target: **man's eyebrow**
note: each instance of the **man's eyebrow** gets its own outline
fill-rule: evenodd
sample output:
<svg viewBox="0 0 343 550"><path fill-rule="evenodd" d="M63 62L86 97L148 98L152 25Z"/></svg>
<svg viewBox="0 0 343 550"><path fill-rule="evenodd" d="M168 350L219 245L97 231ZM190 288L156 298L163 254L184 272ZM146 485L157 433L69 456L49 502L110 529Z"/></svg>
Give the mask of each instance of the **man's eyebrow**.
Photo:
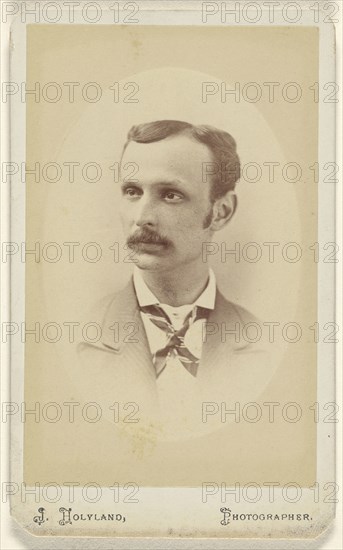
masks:
<svg viewBox="0 0 343 550"><path fill-rule="evenodd" d="M152 185L156 186L165 187L175 187L181 189L179 190L184 190L185 183L181 180L177 179L170 179L170 180L163 178L165 179L160 179L153 182L152 181ZM132 180L128 179L126 179L122 180L121 185L123 187L130 185L134 186L134 185L138 186L141 185L141 184L138 179L133 178Z"/></svg>
<svg viewBox="0 0 343 550"><path fill-rule="evenodd" d="M169 179L162 179L164 180L159 180L153 183L156 185L168 187L173 186L178 187L183 189L183 188L185 184L182 180L176 179L167 180Z"/></svg>
<svg viewBox="0 0 343 550"><path fill-rule="evenodd" d="M135 186L139 185L139 181L140 180L136 179L131 180L125 179L121 181L121 187L130 186L137 185Z"/></svg>

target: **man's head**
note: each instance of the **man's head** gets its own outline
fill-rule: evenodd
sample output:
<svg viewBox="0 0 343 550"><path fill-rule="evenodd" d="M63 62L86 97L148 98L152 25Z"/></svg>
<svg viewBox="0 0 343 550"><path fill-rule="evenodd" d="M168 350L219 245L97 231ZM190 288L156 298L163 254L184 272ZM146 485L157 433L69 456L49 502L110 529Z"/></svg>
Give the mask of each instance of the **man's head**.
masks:
<svg viewBox="0 0 343 550"><path fill-rule="evenodd" d="M143 269L165 270L178 268L201 257L203 244L211 239L213 232L222 228L232 216L236 208L235 185L240 175L240 164L235 141L228 133L209 126L194 126L185 122L164 120L133 126L129 132L121 160L122 187L121 215L128 244L136 253L137 265ZM133 177L124 176L126 167L135 167L136 172Z"/></svg>

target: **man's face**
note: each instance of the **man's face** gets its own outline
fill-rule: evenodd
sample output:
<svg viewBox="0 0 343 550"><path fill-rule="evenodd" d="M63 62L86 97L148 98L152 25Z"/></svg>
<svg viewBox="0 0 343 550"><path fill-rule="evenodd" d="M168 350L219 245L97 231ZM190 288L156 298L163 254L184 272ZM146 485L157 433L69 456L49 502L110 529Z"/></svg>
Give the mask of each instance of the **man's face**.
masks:
<svg viewBox="0 0 343 550"><path fill-rule="evenodd" d="M208 242L211 238L211 232L206 221L211 216L210 183L203 180L202 172L203 164L213 160L208 147L184 135L176 135L161 141L146 144L142 143L130 142L123 156L122 167L128 162L135 163L138 169L133 181L124 177L125 169L121 183L121 217L128 246L136 252L134 258L141 269L158 271L173 270L201 258L203 242Z"/></svg>

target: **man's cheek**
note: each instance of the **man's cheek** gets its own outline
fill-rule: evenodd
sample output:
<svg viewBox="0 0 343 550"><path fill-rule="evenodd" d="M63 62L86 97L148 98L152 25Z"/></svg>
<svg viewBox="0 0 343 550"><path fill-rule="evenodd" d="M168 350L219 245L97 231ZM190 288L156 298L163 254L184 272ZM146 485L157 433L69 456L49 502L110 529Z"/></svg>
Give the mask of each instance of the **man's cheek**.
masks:
<svg viewBox="0 0 343 550"><path fill-rule="evenodd" d="M119 210L119 215L121 223L124 229L127 228L128 228L132 225L133 221L133 218L128 211L123 208Z"/></svg>
<svg viewBox="0 0 343 550"><path fill-rule="evenodd" d="M125 214L124 208L121 206L120 205L119 212L119 216L120 220L123 225L126 223L127 216Z"/></svg>
<svg viewBox="0 0 343 550"><path fill-rule="evenodd" d="M177 212L173 218L174 224L178 225L181 231L186 228L195 231L199 230L202 226L203 212L199 210L195 209L188 209L186 210Z"/></svg>

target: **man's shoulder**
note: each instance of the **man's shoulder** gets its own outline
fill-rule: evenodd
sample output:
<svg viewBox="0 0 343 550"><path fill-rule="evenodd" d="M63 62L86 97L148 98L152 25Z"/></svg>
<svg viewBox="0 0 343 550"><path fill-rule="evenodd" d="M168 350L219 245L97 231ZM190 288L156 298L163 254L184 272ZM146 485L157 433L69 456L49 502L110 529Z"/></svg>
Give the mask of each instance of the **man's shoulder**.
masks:
<svg viewBox="0 0 343 550"><path fill-rule="evenodd" d="M259 318L247 309L244 307L234 302L230 301L217 289L216 299L215 306L212 317L220 318L224 321L228 321L237 322L243 325L250 323L260 323Z"/></svg>
<svg viewBox="0 0 343 550"><path fill-rule="evenodd" d="M104 321L109 316L119 315L122 311L130 312L131 314L139 309L132 279L124 287L116 291L106 295L91 305L91 317L98 322ZM258 323L260 318L244 307L227 299L217 287L214 310L212 315L221 317L225 320L233 320L242 324L253 323Z"/></svg>
<svg viewBox="0 0 343 550"><path fill-rule="evenodd" d="M132 280L130 280L125 286L111 293L109 293L91 304L89 310L89 315L99 322L105 319L108 315L125 310L130 310L137 309L138 307Z"/></svg>
<svg viewBox="0 0 343 550"><path fill-rule="evenodd" d="M77 352L103 350L115 350L120 347L114 339L116 331L122 332L122 328L137 322L137 316L139 316L139 310L132 280L130 280L122 289L106 295L92 303L84 313L85 317L85 324L97 327L98 334L98 338L93 341L83 341L78 343L77 348Z"/></svg>

